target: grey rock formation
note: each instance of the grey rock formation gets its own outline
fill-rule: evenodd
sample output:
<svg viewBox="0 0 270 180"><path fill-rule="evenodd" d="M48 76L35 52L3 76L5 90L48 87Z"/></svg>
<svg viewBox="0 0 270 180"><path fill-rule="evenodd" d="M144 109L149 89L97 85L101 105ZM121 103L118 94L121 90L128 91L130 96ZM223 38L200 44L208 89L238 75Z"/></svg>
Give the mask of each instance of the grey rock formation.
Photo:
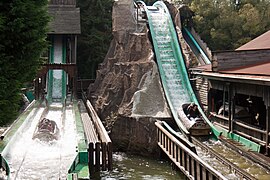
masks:
<svg viewBox="0 0 270 180"><path fill-rule="evenodd" d="M154 122L158 119L163 118L168 118L171 116L162 89L157 66L154 60L154 54L150 39L146 23L136 23L133 0L122 0L114 2L113 11L113 39L111 43L110 48L103 62L99 67L95 83L90 85L89 90L88 97L108 130L114 145L115 150L132 151L133 153L144 154L154 153L156 150L156 134Z"/></svg>

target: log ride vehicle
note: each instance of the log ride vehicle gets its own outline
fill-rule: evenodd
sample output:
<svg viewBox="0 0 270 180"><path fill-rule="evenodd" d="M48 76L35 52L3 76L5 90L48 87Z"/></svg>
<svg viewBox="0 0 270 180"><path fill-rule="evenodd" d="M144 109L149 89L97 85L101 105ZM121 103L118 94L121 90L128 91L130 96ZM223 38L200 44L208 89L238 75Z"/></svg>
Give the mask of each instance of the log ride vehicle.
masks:
<svg viewBox="0 0 270 180"><path fill-rule="evenodd" d="M195 103L184 103L186 104L182 104L178 111L178 115L183 124L187 129L190 133L191 135L196 136L206 136L211 134L211 128L206 122L203 118L203 117L199 112ZM195 107L195 109L193 109L193 112L191 108L192 108Z"/></svg>
<svg viewBox="0 0 270 180"><path fill-rule="evenodd" d="M38 125L37 125L32 139L38 139L42 141L48 142L54 140L58 140L59 136L59 129L56 124L55 121L47 119L48 118L43 118L43 119L39 121Z"/></svg>

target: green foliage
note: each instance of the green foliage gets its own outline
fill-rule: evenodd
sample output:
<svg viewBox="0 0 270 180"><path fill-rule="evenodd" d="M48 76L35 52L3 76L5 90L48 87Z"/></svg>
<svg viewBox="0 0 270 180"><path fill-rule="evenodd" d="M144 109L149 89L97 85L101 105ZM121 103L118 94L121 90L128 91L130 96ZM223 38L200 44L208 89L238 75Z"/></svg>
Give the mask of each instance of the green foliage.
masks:
<svg viewBox="0 0 270 180"><path fill-rule="evenodd" d="M112 22L112 8L113 0L78 0L77 3L80 8L81 14L81 25L82 33L78 39L78 62L77 60L79 75L82 78L95 78L95 74L97 65L103 61L108 50L112 36L112 30L111 26Z"/></svg>
<svg viewBox="0 0 270 180"><path fill-rule="evenodd" d="M22 84L28 81L32 81L40 64L40 55L47 47L46 39L47 35L47 26L49 19L47 12L47 0L18 0L14 1L1 1L0 4L0 78L0 125L13 121L18 111L21 97L20 96L20 89L22 88Z"/></svg>
<svg viewBox="0 0 270 180"><path fill-rule="evenodd" d="M195 13L194 22L196 31L200 34L202 38L208 45L212 50L232 50L244 44L265 32L269 30L270 24L269 18L270 16L270 1L250 0L244 0L236 2L237 1L197 0L193 0L190 7Z"/></svg>

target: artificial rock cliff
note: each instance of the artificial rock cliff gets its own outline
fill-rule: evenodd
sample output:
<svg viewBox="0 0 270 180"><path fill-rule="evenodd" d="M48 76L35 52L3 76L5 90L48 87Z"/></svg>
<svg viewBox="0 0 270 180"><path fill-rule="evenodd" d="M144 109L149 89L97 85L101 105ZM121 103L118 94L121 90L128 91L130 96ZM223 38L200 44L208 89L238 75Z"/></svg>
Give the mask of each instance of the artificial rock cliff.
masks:
<svg viewBox="0 0 270 180"><path fill-rule="evenodd" d="M161 84L158 69L155 60L150 34L145 22L137 23L135 18L135 14L133 0L122 0L114 2L112 18L113 16L113 39L104 61L99 67L97 73L97 77L94 83L89 86L88 98L91 102L102 120L113 142L115 151L121 150L144 155L151 154L155 154L157 149L156 140L156 131L154 123L156 120L167 119L171 117L169 109L166 102Z"/></svg>

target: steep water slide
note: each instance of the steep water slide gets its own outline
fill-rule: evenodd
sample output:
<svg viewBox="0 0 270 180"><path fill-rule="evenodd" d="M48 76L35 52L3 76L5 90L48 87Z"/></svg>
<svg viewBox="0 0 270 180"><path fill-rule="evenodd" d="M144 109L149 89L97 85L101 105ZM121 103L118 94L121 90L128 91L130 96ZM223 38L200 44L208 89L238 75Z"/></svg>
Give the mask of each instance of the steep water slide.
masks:
<svg viewBox="0 0 270 180"><path fill-rule="evenodd" d="M184 27L182 30L183 36L185 40L188 44L193 52L197 58L201 65L209 64L211 63L209 58L206 53L202 48L200 45L197 41L192 32L192 29Z"/></svg>
<svg viewBox="0 0 270 180"><path fill-rule="evenodd" d="M73 107L71 106L64 107L61 103L54 103L48 108L39 104L37 101L36 103L29 111L29 113L21 119L22 123L18 129L15 128L11 131L16 131L13 136L4 138L10 138L7 144L1 154L6 160L8 162L10 169L10 179L66 179L68 170L73 161L77 155L76 151L77 139L74 119L75 119ZM60 130L60 139L47 142L41 141L38 139L32 139L36 127L39 121L39 120L44 117L55 121Z"/></svg>
<svg viewBox="0 0 270 180"><path fill-rule="evenodd" d="M196 33L192 27L191 28L183 27L182 29L182 33L184 38L186 42L190 47L192 51L196 57L199 63L199 65L204 65L211 64L211 62L209 56L212 56L210 55L209 54L207 48ZM234 139L232 140L237 141L244 145L250 149L259 153L261 145L251 141L236 134L232 132L228 132L227 130L220 127L219 126L219 130L222 134L224 138L225 137L229 139Z"/></svg>
<svg viewBox="0 0 270 180"><path fill-rule="evenodd" d="M166 98L174 119L182 133L181 135L163 123L163 125L169 132L183 141L182 135L189 136L189 132L182 122L178 114L179 109L182 104L193 102L199 105L199 103L191 86L185 63L178 40L174 25L169 12L166 6L162 1L158 1L151 6L147 6L142 2L140 1L143 5L147 15L148 21L157 62L159 69L161 79ZM249 160L245 159L241 161L238 157L242 156L237 151L231 150L226 150L230 155L235 153L235 157L229 161L225 157L230 156L222 151L224 148L221 143L217 143L217 141L213 141L210 139L204 143L191 136L192 142L196 142L196 151L199 151L201 157L204 151L198 146L205 143L206 143L206 149L219 148L222 150L212 151L216 156L215 160L210 156L207 150L203 159L210 164L217 167L220 167L219 171L220 171L229 179L234 179L237 177L234 175L238 173L247 179L253 179L253 177L259 177L260 175L253 173L243 171L239 162L243 162L242 164L251 168ZM198 55L202 58L202 64L209 64L210 62L207 56L202 50L188 29L184 29L189 41L196 50ZM200 106L198 108L203 117L210 126L214 136L219 137L221 133L208 119ZM266 170L254 170L254 172L262 171L263 176L269 177ZM235 172L225 170L228 166ZM261 167L258 165L254 165L254 169ZM221 166L226 162L226 166ZM211 157L208 161L207 157Z"/></svg>
<svg viewBox="0 0 270 180"><path fill-rule="evenodd" d="M64 93L62 93L66 80L61 70L56 70L55 72L51 70L49 73L50 79L48 85L48 91L52 93L51 102L47 103L37 100L35 101L20 115L0 142L1 155L2 161L7 162L7 169L8 179L67 179L70 167L78 155L78 135L76 129L76 120L77 102L66 102ZM33 136L40 121L42 118L46 118L55 122L59 130L59 138L56 140L52 140L44 141L37 138L34 139Z"/></svg>
<svg viewBox="0 0 270 180"><path fill-rule="evenodd" d="M147 6L142 2L140 1L145 7L146 12L151 33L154 49L159 70L165 94L172 113L174 119L177 124L182 132L188 136L189 132L180 119L177 112L182 104L187 103L193 102L199 104L190 83L184 60L181 50L173 23L169 12L166 6L162 1L158 1L151 6ZM213 125L208 119L205 115L201 107L199 107L199 111L210 126L214 134L218 136L220 133Z"/></svg>

